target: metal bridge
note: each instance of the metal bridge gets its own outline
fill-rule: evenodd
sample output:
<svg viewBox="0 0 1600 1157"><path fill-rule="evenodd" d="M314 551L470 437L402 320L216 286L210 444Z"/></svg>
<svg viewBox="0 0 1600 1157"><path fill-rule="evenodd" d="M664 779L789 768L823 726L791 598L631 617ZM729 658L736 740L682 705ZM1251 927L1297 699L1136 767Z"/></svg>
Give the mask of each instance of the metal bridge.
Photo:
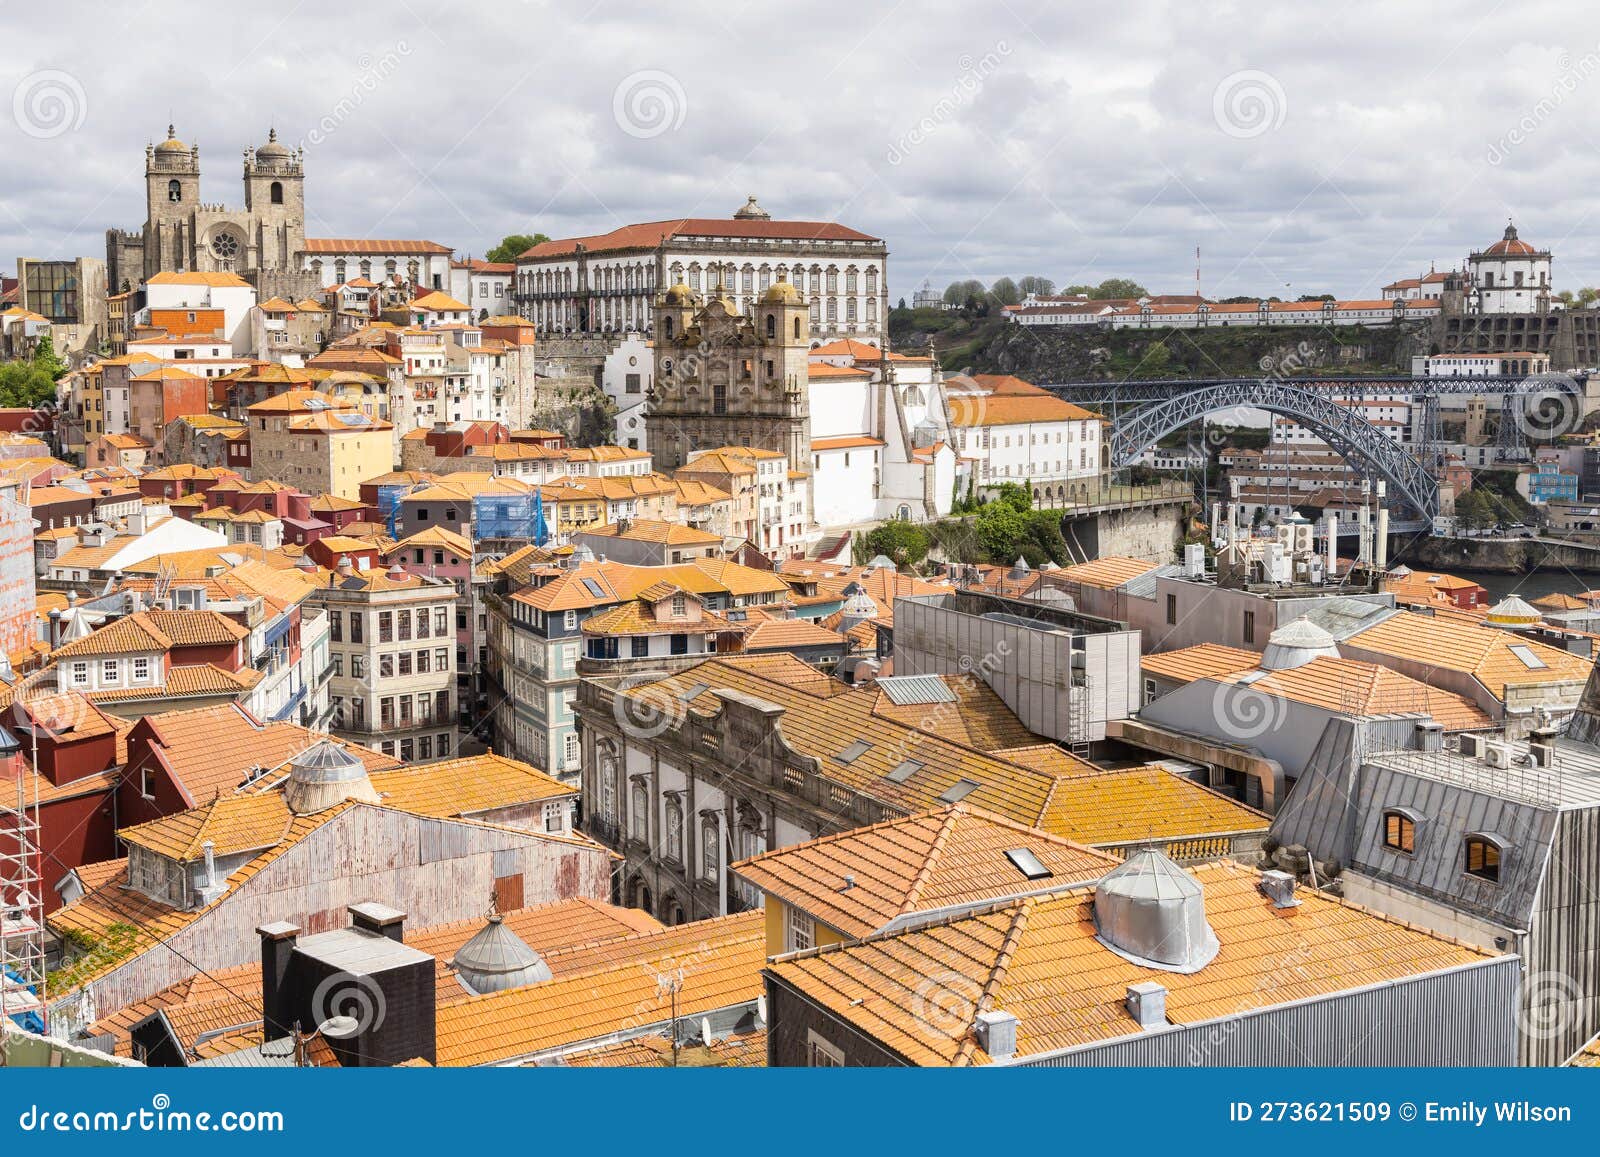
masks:
<svg viewBox="0 0 1600 1157"><path fill-rule="evenodd" d="M1424 520L1431 520L1439 511L1438 486L1430 467L1438 464L1438 407L1441 396L1501 396L1499 458L1525 457L1524 434L1561 433L1582 418L1585 380L1562 373L1538 375L1416 378L1410 376L1257 378L1065 383L1043 386L1063 399L1100 410L1111 418L1111 467L1120 469L1134 465L1143 452L1168 435L1217 411L1249 407L1292 418L1314 431L1349 462L1362 462L1389 483L1395 497L1410 506ZM1336 400L1387 394L1404 394L1423 407L1419 437L1413 445L1398 444L1358 411Z"/></svg>

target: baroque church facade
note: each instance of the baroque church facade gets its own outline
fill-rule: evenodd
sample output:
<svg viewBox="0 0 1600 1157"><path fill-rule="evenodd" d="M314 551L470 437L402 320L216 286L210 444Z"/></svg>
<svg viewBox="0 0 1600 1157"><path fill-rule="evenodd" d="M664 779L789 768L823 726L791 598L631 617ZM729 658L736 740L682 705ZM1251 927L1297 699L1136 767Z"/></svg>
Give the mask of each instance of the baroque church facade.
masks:
<svg viewBox="0 0 1600 1157"><path fill-rule="evenodd" d="M302 270L306 250L303 151L290 149L277 140L275 129L262 146L245 150L243 168L244 204L241 210L201 200L199 147L183 143L169 124L166 140L146 147L147 217L138 231L110 230L107 235L107 292L116 293L133 289L160 272L234 272L253 282L260 293L304 296L318 288Z"/></svg>

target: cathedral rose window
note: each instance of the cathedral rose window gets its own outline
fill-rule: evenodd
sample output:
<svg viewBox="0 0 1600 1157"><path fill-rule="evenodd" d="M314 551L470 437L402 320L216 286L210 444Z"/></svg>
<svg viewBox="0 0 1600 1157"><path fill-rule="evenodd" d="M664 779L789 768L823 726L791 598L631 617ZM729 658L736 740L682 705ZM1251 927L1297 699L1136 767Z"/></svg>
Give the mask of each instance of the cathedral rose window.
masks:
<svg viewBox="0 0 1600 1157"><path fill-rule="evenodd" d="M213 256L220 262L231 262L238 256L239 246L238 240L232 233L219 233L213 237L210 245Z"/></svg>

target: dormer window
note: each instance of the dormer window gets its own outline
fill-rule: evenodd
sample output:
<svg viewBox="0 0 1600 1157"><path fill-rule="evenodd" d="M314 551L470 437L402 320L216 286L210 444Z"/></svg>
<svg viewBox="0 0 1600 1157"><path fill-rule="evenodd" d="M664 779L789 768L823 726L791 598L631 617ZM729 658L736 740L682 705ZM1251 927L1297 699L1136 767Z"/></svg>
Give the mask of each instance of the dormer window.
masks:
<svg viewBox="0 0 1600 1157"><path fill-rule="evenodd" d="M1414 818L1400 811L1386 811L1383 817L1384 831L1383 846L1387 849L1408 854L1415 854L1415 822Z"/></svg>
<svg viewBox="0 0 1600 1157"><path fill-rule="evenodd" d="M1465 873L1493 883L1499 883L1502 854L1502 848L1499 842L1489 837L1478 835L1470 835L1464 840L1465 863Z"/></svg>

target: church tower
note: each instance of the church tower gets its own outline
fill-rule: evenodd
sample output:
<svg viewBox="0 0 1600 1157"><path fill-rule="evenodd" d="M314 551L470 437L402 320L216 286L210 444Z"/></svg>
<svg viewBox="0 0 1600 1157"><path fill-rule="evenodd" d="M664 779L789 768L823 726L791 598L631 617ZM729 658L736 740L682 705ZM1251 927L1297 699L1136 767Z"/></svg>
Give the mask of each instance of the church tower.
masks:
<svg viewBox="0 0 1600 1157"><path fill-rule="evenodd" d="M146 148L147 217L144 233L144 278L163 270L184 271L191 269L193 215L199 205L200 177L198 146L191 147L175 137L175 126L169 124L167 139Z"/></svg>
<svg viewBox="0 0 1600 1157"><path fill-rule="evenodd" d="M266 144L245 153L244 171L245 207L254 227L249 241L250 259L246 267L263 270L284 271L295 269L295 257L305 249L303 170L303 150L292 151L278 141L275 129L271 129Z"/></svg>

